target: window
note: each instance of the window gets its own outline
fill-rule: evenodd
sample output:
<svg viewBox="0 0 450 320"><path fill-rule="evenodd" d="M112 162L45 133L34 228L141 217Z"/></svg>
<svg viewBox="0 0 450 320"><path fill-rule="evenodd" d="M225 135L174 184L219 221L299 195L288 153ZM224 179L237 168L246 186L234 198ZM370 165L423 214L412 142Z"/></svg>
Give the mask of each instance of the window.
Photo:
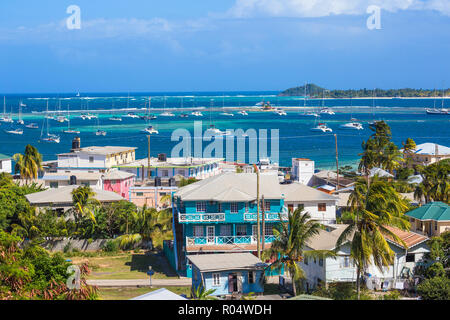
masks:
<svg viewBox="0 0 450 320"><path fill-rule="evenodd" d="M143 196L143 192L138 192L137 191L136 196L141 197Z"/></svg>
<svg viewBox="0 0 450 320"><path fill-rule="evenodd" d="M319 203L318 206L318 211L321 212L326 211L326 203Z"/></svg>
<svg viewBox="0 0 450 320"><path fill-rule="evenodd" d="M197 202L196 205L197 212L206 212L206 202Z"/></svg>
<svg viewBox="0 0 450 320"><path fill-rule="evenodd" d="M307 265L308 265L308 261L309 259L310 258L306 257L304 259L304 264Z"/></svg>
<svg viewBox="0 0 450 320"><path fill-rule="evenodd" d="M222 209L222 205L219 201L218 206L218 212L220 213L224 211L222 211L223 207Z"/></svg>
<svg viewBox="0 0 450 320"><path fill-rule="evenodd" d="M94 157L93 156L89 156L89 163L93 163L94 161Z"/></svg>
<svg viewBox="0 0 450 320"><path fill-rule="evenodd" d="M319 266L323 266L323 258L320 258L319 261Z"/></svg>
<svg viewBox="0 0 450 320"><path fill-rule="evenodd" d="M350 257L348 256L344 256L340 258L340 267L343 268L349 268L351 265L350 261Z"/></svg>
<svg viewBox="0 0 450 320"><path fill-rule="evenodd" d="M50 182L50 188L58 188L58 182Z"/></svg>
<svg viewBox="0 0 450 320"><path fill-rule="evenodd" d="M247 229L246 225L237 225L236 228L236 232L237 236L243 236L247 235Z"/></svg>
<svg viewBox="0 0 450 320"><path fill-rule="evenodd" d="M193 231L193 236L196 237L202 237L203 235L203 226L194 226Z"/></svg>
<svg viewBox="0 0 450 320"><path fill-rule="evenodd" d="M270 200L266 200L264 203L264 210L268 212L271 210L271 204Z"/></svg>
<svg viewBox="0 0 450 320"><path fill-rule="evenodd" d="M219 286L220 284L220 274L218 273L213 273L213 286Z"/></svg>
<svg viewBox="0 0 450 320"><path fill-rule="evenodd" d="M273 225L271 224L265 224L265 229L264 227L265 235L268 236L272 236L273 234Z"/></svg>
<svg viewBox="0 0 450 320"><path fill-rule="evenodd" d="M231 225L221 225L220 228L220 236L231 236Z"/></svg>
<svg viewBox="0 0 450 320"><path fill-rule="evenodd" d="M164 177L168 177L169 173L168 175L168 170L162 170L162 176Z"/></svg>
<svg viewBox="0 0 450 320"><path fill-rule="evenodd" d="M230 205L230 209L231 213L238 213L238 203L234 202L233 201Z"/></svg>
<svg viewBox="0 0 450 320"><path fill-rule="evenodd" d="M438 223L436 220L435 223L434 230L437 231L438 229Z"/></svg>
<svg viewBox="0 0 450 320"><path fill-rule="evenodd" d="M249 271L248 276L248 280L249 284L251 284L255 283L255 272L253 271Z"/></svg>
<svg viewBox="0 0 450 320"><path fill-rule="evenodd" d="M415 262L415 254L407 254L406 257L406 262Z"/></svg>

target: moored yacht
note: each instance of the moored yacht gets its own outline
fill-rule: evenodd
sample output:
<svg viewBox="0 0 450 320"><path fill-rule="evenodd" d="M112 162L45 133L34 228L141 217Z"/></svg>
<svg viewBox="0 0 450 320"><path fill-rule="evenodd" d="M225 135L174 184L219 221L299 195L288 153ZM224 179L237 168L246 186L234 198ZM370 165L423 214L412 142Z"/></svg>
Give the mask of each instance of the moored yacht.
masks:
<svg viewBox="0 0 450 320"><path fill-rule="evenodd" d="M199 111L195 111L190 114L197 117L201 117L204 115Z"/></svg>
<svg viewBox="0 0 450 320"><path fill-rule="evenodd" d="M321 108L320 113L321 114L323 114L334 115L335 113L331 108L325 107L323 108Z"/></svg>
<svg viewBox="0 0 450 320"><path fill-rule="evenodd" d="M358 122L351 122L347 123L340 125L340 128L343 129L360 130L364 129L363 128L362 124Z"/></svg>
<svg viewBox="0 0 450 320"><path fill-rule="evenodd" d="M159 131L153 128L153 126L149 126L147 127L141 131L143 133L154 134L152 133L159 134Z"/></svg>
<svg viewBox="0 0 450 320"><path fill-rule="evenodd" d="M21 129L16 129L12 130L5 130L5 132L10 134L21 135L23 134L23 130Z"/></svg>

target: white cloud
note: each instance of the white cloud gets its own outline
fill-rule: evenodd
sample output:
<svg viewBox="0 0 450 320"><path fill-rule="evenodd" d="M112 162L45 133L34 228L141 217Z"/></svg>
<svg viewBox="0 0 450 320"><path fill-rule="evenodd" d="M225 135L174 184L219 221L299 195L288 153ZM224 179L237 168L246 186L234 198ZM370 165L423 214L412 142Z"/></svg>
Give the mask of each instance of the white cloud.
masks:
<svg viewBox="0 0 450 320"><path fill-rule="evenodd" d="M396 12L402 10L434 10L446 15L450 15L450 0L236 0L235 4L227 13L233 17L240 18L259 16L286 17L321 17L333 15L359 15L366 14L367 8L371 5L376 5L389 12Z"/></svg>

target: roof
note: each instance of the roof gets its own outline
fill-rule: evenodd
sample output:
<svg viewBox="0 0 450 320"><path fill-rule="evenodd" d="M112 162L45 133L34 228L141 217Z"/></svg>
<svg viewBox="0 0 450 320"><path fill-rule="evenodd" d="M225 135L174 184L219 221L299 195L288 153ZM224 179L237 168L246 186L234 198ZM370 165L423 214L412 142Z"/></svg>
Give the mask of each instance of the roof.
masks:
<svg viewBox="0 0 450 320"><path fill-rule="evenodd" d="M179 189L175 196L179 197L184 201L218 201L222 202L229 201L243 201L247 202L256 200L257 184L257 175L254 173L239 173L227 172L202 180ZM260 196L263 196L267 199L282 199L282 194L277 175L260 174Z"/></svg>
<svg viewBox="0 0 450 320"><path fill-rule="evenodd" d="M0 160L4 160L11 159L13 158L10 156L5 155L0 153Z"/></svg>
<svg viewBox="0 0 450 320"><path fill-rule="evenodd" d="M187 258L202 272L216 271L233 270L240 270L244 269L246 270L261 269L267 266L262 261L251 253L245 252L247 253L236 253L214 254L188 255Z"/></svg>
<svg viewBox="0 0 450 320"><path fill-rule="evenodd" d="M176 294L171 291L164 288L160 288L160 289L153 291L147 293L133 298L129 300L187 300L187 299L181 296Z"/></svg>
<svg viewBox="0 0 450 320"><path fill-rule="evenodd" d="M408 248L414 247L415 246L428 240L429 238L423 235L409 231L405 231L397 228L395 227L387 226L385 227L396 235L402 240L404 241ZM401 244L393 240L394 239L387 235L385 235L386 240L403 248L404 246Z"/></svg>
<svg viewBox="0 0 450 320"><path fill-rule="evenodd" d="M182 157L166 158L166 161L161 161L157 158L151 157L150 167L164 167L168 168L187 167L185 168L192 167L198 167L204 165L211 164L219 162L223 160L222 158L204 158ZM139 167L143 166L148 167L148 158L143 158L145 159L140 159L132 162L120 165L114 167Z"/></svg>
<svg viewBox="0 0 450 320"><path fill-rule="evenodd" d="M313 188L300 183L295 182L297 183L285 184L280 185L281 191L284 196L285 201L288 202L314 201L337 201L338 198Z"/></svg>
<svg viewBox="0 0 450 320"><path fill-rule="evenodd" d="M104 180L122 180L130 178L134 176L135 176L135 174L124 171L118 170L113 170L104 174L103 177Z"/></svg>
<svg viewBox="0 0 450 320"><path fill-rule="evenodd" d="M307 246L314 250L332 250L336 247L336 243L339 237L348 226L349 225L343 224L337 225L331 225L327 226L327 230L320 230L318 234L315 235L307 241Z"/></svg>
<svg viewBox="0 0 450 320"><path fill-rule="evenodd" d="M76 180L99 180L103 174L99 172L91 172L79 170L77 171L72 171L69 173L62 174L60 173L45 173L45 174L42 178L42 180L53 181L70 180L70 176L74 176L78 179Z"/></svg>
<svg viewBox="0 0 450 320"><path fill-rule="evenodd" d="M440 145L433 143L422 143L424 144L417 145L414 154L427 155L436 155L436 145L438 150L438 155L450 155L450 148L445 146Z"/></svg>
<svg viewBox="0 0 450 320"><path fill-rule="evenodd" d="M388 172L380 168L374 168L370 169L370 177L379 176L377 177L382 177L393 178L394 176Z"/></svg>
<svg viewBox="0 0 450 320"><path fill-rule="evenodd" d="M130 151L134 151L137 147L130 147L110 146L89 146L91 147L86 147L78 149L71 153L63 153L59 155L66 155L71 154L82 153L106 155L114 154L124 152Z"/></svg>
<svg viewBox="0 0 450 320"><path fill-rule="evenodd" d="M446 221L450 221L450 206L442 202L431 202L420 207L405 213L407 216L421 220L427 220Z"/></svg>
<svg viewBox="0 0 450 320"><path fill-rule="evenodd" d="M76 185L71 185L67 186L58 188L54 188L39 192L26 195L25 196L29 202L33 205L43 205L55 203L60 204L72 204L72 191L80 186ZM126 200L115 192L101 190L96 188L92 188L93 192L95 192L94 198L101 202L113 202L122 200Z"/></svg>
<svg viewBox="0 0 450 320"><path fill-rule="evenodd" d="M302 294L288 299L289 300L331 300L333 299L322 297L312 295Z"/></svg>

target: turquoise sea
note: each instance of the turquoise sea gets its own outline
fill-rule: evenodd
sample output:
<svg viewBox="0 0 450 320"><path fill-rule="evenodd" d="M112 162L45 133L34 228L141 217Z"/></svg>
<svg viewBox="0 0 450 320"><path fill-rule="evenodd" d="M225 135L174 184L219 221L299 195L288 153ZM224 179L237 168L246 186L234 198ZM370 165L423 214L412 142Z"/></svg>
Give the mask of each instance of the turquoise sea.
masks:
<svg viewBox="0 0 450 320"><path fill-rule="evenodd" d="M79 130L82 146L98 145L132 146L137 147L137 158L144 158L147 154L147 137L139 131L148 125L145 120L124 117L121 122L109 120L112 115L125 115L129 112L145 115L148 97L151 97L151 113L159 117L151 123L160 133L151 137L151 154L166 153L170 155L172 148L178 143L171 141L171 133L178 128L185 128L192 132L194 121L203 121L204 130L211 122L220 130L231 129L279 129L279 161L281 166L290 166L292 157L306 157L316 161L316 168L331 168L335 166L335 139L333 135L337 133L340 165L354 165L359 157L362 141L367 139L371 133L368 122L375 120L384 120L391 126L394 142L401 147L401 142L411 136L417 143L432 142L450 147L450 115L442 116L433 116L425 114L425 108L442 107L442 99L324 99L309 99L303 109L304 102L303 97L277 97L275 92L178 92L166 93L151 92L147 93L106 93L54 94L18 94L5 96L6 114L18 121L20 101L27 106L22 108L22 118L26 123L38 123L39 129L28 129L18 124L0 123L0 153L11 155L22 152L27 143L35 145L43 155L45 160L56 159L56 154L69 151L74 135L61 133L67 126L67 122L61 123L49 119L49 133L60 134L61 140L60 144L40 142L42 126L46 123L44 117L48 100L49 111L58 115L71 115L70 127ZM275 106L285 108L287 116L281 116L271 112L248 111L248 116L243 116L237 113L239 108L253 107L262 100L269 101ZM323 115L318 120L303 115L305 111L318 110L322 105L333 108L335 115ZM339 125L348 122L352 116L364 125L364 130L357 131L339 129ZM317 133L309 130L318 122L324 122L333 129L333 133ZM82 120L79 115L88 111L99 116L98 120ZM23 127L23 135L7 134L5 130ZM203 113L204 117L195 117L190 114L193 108L197 108ZM164 111L172 111L176 117L161 117L157 115ZM229 112L235 113L233 117L221 115L223 106ZM106 131L106 136L95 136L98 127ZM444 108L450 108L447 98L444 102ZM188 113L188 118L181 118L180 113ZM2 105L0 101L0 112L3 113Z"/></svg>

